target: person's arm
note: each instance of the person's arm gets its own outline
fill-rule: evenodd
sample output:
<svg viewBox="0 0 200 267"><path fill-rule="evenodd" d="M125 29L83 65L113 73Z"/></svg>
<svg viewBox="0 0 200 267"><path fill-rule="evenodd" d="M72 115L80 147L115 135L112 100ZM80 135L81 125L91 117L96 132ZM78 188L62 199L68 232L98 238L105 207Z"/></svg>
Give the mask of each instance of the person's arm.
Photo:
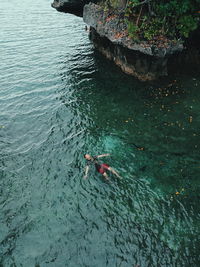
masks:
<svg viewBox="0 0 200 267"><path fill-rule="evenodd" d="M89 167L88 164L85 168L85 172L84 179L87 179L88 171L89 171Z"/></svg>
<svg viewBox="0 0 200 267"><path fill-rule="evenodd" d="M106 154L104 154L96 156L96 158L107 157L105 156L110 156L110 154L108 153Z"/></svg>

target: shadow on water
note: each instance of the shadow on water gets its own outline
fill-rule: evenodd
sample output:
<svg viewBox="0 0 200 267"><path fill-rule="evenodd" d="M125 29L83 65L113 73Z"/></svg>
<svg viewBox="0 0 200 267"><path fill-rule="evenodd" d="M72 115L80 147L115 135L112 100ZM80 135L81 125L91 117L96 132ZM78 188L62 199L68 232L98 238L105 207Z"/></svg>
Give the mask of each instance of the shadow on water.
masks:
<svg viewBox="0 0 200 267"><path fill-rule="evenodd" d="M60 71L63 87L59 92L61 101L81 122L84 131L83 142L78 160L83 163L82 154L88 152L94 155L106 152L111 153L111 158L106 159L108 163L116 167L123 177L123 181L113 180L110 189L104 186L100 189L93 181L81 182L82 187L80 193L91 198L91 192L96 189L98 193L94 195L97 210L102 208L105 217L99 222L106 230L102 232L102 238L95 250L97 259L102 246L106 246L106 239L112 250L107 251L104 266L132 266L129 264L138 264L142 266L197 266L200 260L197 252L199 248L198 227L199 208L197 204L199 199L200 185L198 181L199 171L199 110L198 101L200 97L198 90L200 83L200 77L174 75L156 82L142 83L124 74L109 61L102 59L101 55L91 52L76 57L80 64L69 70L67 65L74 57L62 62L62 67ZM94 232L99 230L99 225L94 223Z"/></svg>

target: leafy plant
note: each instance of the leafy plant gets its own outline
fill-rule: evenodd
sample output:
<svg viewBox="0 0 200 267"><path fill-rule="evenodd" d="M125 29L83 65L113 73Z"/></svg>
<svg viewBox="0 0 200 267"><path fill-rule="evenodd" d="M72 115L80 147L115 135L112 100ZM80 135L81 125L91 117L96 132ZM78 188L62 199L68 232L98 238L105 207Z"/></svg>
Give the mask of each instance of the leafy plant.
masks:
<svg viewBox="0 0 200 267"><path fill-rule="evenodd" d="M135 24L131 21L126 20L127 26L127 28L129 36L130 37L135 40L139 39L138 38L137 32L138 28Z"/></svg>
<svg viewBox="0 0 200 267"><path fill-rule="evenodd" d="M145 0L128 0L127 5L125 12L126 19L130 22L127 24L129 35L134 37L137 33L142 38L149 40L159 35L164 35L169 38L176 39L183 38L187 38L191 32L195 30L198 26L200 21L200 13L197 11L200 11L200 0Z"/></svg>
<svg viewBox="0 0 200 267"><path fill-rule="evenodd" d="M196 29L198 26L197 20L196 20L190 15L186 15L181 17L180 18L178 22L177 27L179 30L181 35L187 38L188 37L190 32Z"/></svg>

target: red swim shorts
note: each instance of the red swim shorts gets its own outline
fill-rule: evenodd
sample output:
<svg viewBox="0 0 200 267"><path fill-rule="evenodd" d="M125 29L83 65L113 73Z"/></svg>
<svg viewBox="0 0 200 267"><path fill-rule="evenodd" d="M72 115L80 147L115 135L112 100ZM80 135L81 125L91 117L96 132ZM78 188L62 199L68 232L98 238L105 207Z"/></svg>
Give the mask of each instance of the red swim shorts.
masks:
<svg viewBox="0 0 200 267"><path fill-rule="evenodd" d="M102 174L105 173L106 169L107 171L110 166L107 164L104 163L100 165L97 171Z"/></svg>

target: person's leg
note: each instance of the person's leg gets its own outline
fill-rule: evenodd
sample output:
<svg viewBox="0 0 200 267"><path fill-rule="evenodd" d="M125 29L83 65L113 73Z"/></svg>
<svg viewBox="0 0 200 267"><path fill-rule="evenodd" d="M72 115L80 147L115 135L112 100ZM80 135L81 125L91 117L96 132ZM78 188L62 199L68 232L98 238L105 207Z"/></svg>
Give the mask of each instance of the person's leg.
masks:
<svg viewBox="0 0 200 267"><path fill-rule="evenodd" d="M118 177L118 178L122 178L113 168L109 167L108 170Z"/></svg>
<svg viewBox="0 0 200 267"><path fill-rule="evenodd" d="M106 172L105 172L102 174L106 180L109 180L109 178Z"/></svg>

